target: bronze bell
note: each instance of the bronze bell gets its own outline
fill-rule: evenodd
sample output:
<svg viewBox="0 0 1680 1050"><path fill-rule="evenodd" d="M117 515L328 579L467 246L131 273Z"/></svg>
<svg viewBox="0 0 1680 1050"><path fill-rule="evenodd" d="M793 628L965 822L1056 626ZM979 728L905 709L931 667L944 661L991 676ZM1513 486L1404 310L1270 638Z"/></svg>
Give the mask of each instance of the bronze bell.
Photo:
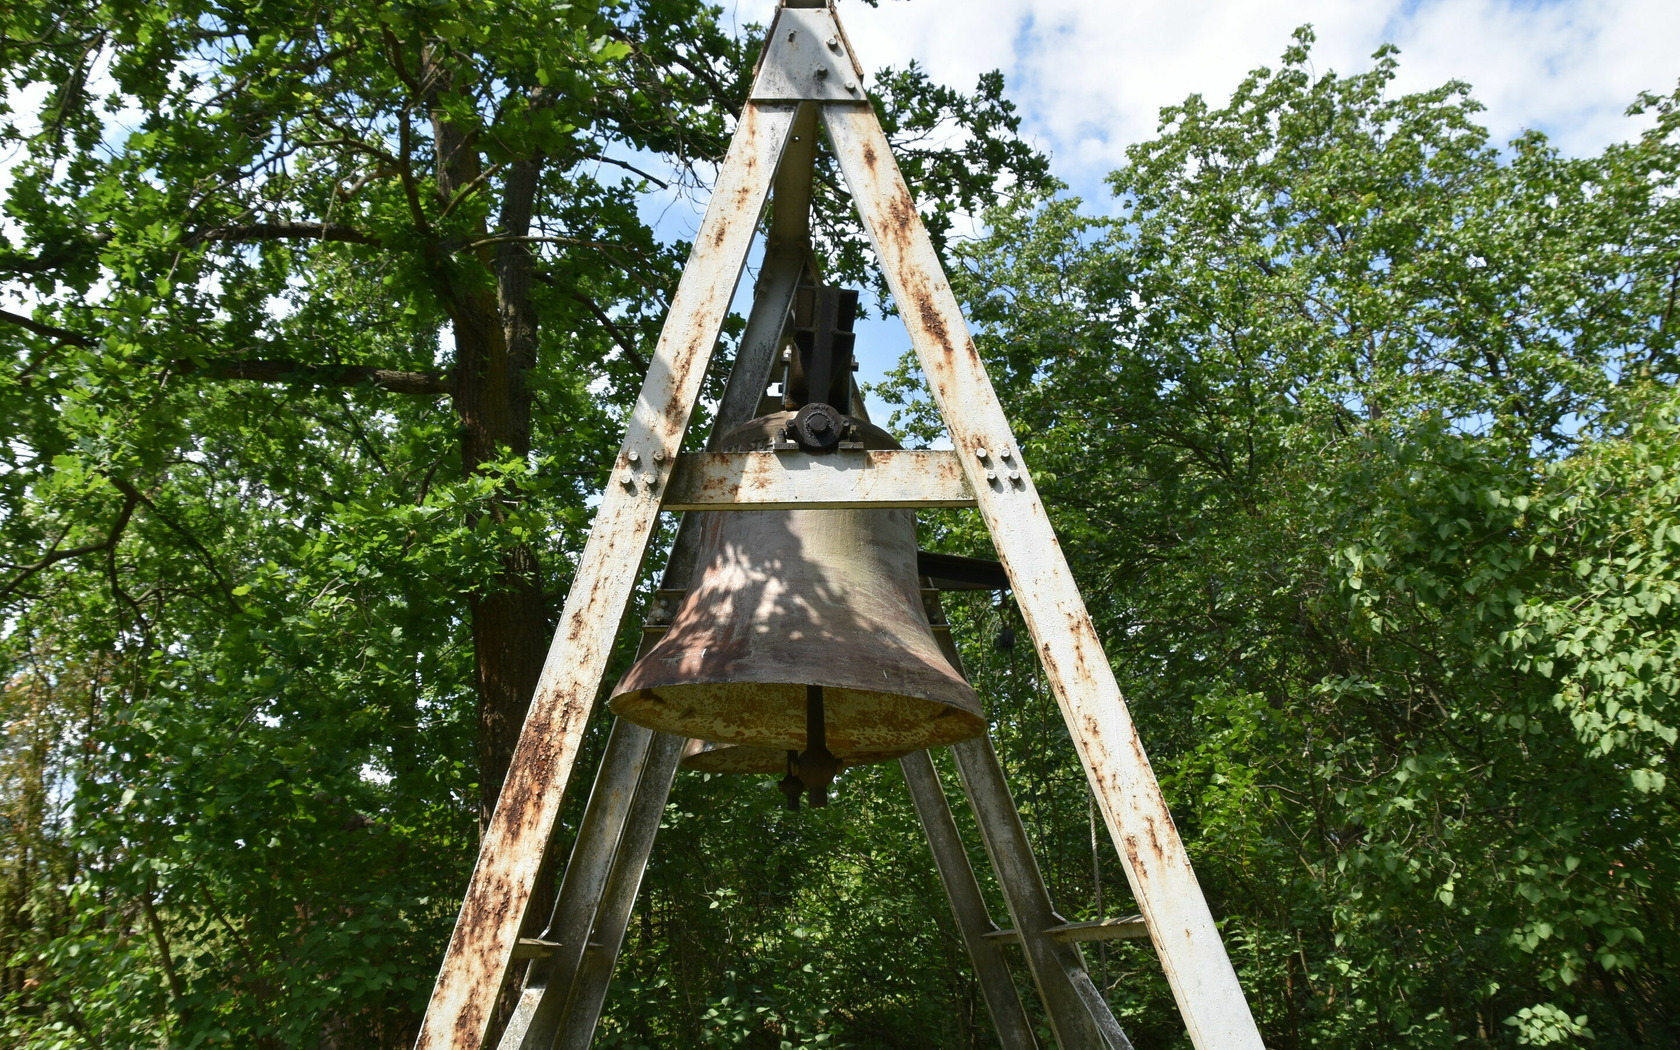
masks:
<svg viewBox="0 0 1680 1050"><path fill-rule="evenodd" d="M941 652L922 605L918 576L915 518L911 509L851 509L710 512L704 515L696 574L664 637L631 668L612 691L611 706L621 717L656 730L714 742L767 748L770 755L803 752L801 775L821 805L817 788L842 764L873 760L980 736L985 727L980 703L969 685ZM725 436L719 451L740 452L785 448L796 413L780 412L757 418ZM868 423L844 416L848 443L871 449L899 449L891 435Z"/></svg>

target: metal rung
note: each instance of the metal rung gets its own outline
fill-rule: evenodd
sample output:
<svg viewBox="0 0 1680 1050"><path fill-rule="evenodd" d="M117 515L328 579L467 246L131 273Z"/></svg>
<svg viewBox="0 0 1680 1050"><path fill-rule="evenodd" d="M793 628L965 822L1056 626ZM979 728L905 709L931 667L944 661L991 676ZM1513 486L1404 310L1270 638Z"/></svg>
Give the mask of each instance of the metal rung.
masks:
<svg viewBox="0 0 1680 1050"><path fill-rule="evenodd" d="M1070 923L1047 928L1044 932L1050 938L1062 943L1088 941L1143 939L1148 937L1148 931L1141 914L1122 918L1117 918L1088 922ZM1021 944L1020 932L1012 928L992 931L983 935L996 942L1008 944Z"/></svg>
<svg viewBox="0 0 1680 1050"><path fill-rule="evenodd" d="M558 942L549 941L538 938L520 938L516 943L512 956L513 961L529 960L545 958L551 955L562 945ZM598 950L603 946L599 943L591 941L586 944L586 950Z"/></svg>

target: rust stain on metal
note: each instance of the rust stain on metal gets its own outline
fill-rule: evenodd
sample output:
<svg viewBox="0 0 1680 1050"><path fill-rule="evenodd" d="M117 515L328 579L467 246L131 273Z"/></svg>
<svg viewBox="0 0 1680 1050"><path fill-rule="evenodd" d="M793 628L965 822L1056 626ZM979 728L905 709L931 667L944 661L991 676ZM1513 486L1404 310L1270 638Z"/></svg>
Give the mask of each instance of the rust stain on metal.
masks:
<svg viewBox="0 0 1680 1050"><path fill-rule="evenodd" d="M478 1047L484 1035L490 1005L506 975L518 931L599 682L615 628L658 515L657 504L615 486L604 498L553 648L481 852L416 1045L427 1050ZM767 167L774 167L786 143L794 112L748 107L721 173L719 190L678 289L639 400L647 407L633 415L627 447L671 451L685 426L734 285L750 245L757 209L768 192Z"/></svg>

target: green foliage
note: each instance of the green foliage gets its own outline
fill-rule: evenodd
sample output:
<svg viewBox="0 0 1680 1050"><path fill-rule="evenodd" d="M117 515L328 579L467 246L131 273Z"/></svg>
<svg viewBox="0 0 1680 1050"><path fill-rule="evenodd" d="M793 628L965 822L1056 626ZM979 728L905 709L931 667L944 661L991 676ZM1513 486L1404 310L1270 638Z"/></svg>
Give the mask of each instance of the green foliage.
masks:
<svg viewBox="0 0 1680 1050"><path fill-rule="evenodd" d="M0 141L8 161L0 271L10 297L0 324L0 709L8 726L0 840L0 982L6 1046L408 1046L472 860L480 811L493 797L605 471L687 249L649 225L674 198L705 184L745 96L757 31L731 35L718 9L696 2L484 0L320 6L37 0L0 10ZM972 97L935 88L913 71L882 82L918 102L894 131L907 138L942 130L987 159L962 167L953 147L924 147L932 216L973 204L997 179L1042 177L1043 160L1021 146L995 78ZM820 220L838 241L858 238L830 201Z"/></svg>
<svg viewBox="0 0 1680 1050"><path fill-rule="evenodd" d="M1594 158L1562 158L1536 133L1494 149L1462 84L1395 97L1392 52L1355 78L1311 72L1305 32L1276 71L1257 71L1222 109L1194 97L1164 112L1160 138L1135 147L1112 179L1120 214L1100 221L1062 197L997 210L955 279L1104 637L1271 1046L1675 1045L1676 804L1676 554L1674 292L1680 256L1680 98L1642 98L1653 129ZM1114 988L1138 1046L1178 1045L1159 984ZM1083 814L1067 806L1046 838L1051 854L1076 855ZM971 520L938 530L956 549L984 550ZM1045 762L1006 725L999 730L1016 762ZM902 419L930 438L938 432L926 405L912 403ZM1017 707L1035 694L992 680ZM1058 756L1070 791L1078 771L1064 747Z"/></svg>
<svg viewBox="0 0 1680 1050"><path fill-rule="evenodd" d="M837 797L827 809L787 813L772 778L689 774L679 777L654 853L599 1038L603 1046L897 1047L993 1045L988 1021L895 763L847 770L837 783Z"/></svg>

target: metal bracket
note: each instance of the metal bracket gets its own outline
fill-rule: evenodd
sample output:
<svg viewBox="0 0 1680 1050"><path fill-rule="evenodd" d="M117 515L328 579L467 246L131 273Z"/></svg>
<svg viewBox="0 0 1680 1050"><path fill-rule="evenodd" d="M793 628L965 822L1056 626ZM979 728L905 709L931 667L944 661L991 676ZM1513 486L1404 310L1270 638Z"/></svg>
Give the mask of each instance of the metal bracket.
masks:
<svg viewBox="0 0 1680 1050"><path fill-rule="evenodd" d="M866 101L862 70L831 12L826 9L781 8L778 13L756 75L751 97L755 101Z"/></svg>

